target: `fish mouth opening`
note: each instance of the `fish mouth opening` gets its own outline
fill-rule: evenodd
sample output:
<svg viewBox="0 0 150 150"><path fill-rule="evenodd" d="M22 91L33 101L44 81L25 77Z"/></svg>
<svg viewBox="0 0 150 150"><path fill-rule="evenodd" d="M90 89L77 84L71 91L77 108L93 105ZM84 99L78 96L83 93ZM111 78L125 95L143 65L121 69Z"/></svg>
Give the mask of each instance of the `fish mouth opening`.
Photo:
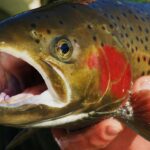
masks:
<svg viewBox="0 0 150 150"><path fill-rule="evenodd" d="M4 52L0 52L0 106L12 107L16 107L31 104L43 104L48 105L52 107L59 107L60 102L56 100L48 90L48 88L42 76L38 71L38 70L28 63L28 62Z"/></svg>

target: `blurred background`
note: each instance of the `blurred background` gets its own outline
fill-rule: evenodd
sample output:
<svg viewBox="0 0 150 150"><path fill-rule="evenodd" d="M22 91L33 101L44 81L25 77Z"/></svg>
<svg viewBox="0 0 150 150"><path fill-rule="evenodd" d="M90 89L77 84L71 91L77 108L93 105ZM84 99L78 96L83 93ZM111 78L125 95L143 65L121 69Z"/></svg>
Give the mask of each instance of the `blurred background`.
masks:
<svg viewBox="0 0 150 150"><path fill-rule="evenodd" d="M51 0L0 0L0 20L2 20L6 18L19 13L27 10L36 8L46 4ZM25 150L29 149L34 150L59 150L59 149L51 134L50 129L44 129L40 131L39 131L22 144L16 147L15 150ZM21 129L20 129L5 127L0 126L0 150L5 150L5 148L8 144L19 131L21 131ZM131 1L142 2L146 2L150 1L150 0L129 0Z"/></svg>

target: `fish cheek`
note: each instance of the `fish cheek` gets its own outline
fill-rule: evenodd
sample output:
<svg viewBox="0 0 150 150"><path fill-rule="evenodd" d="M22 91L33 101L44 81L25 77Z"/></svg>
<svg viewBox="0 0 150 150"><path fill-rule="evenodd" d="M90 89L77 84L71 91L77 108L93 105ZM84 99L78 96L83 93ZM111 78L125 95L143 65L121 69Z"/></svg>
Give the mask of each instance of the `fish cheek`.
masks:
<svg viewBox="0 0 150 150"><path fill-rule="evenodd" d="M97 72L97 76L96 76L98 85L99 93L103 96L107 90L109 83L109 77L110 79L108 67L107 60L104 53L103 54L103 50L100 48L98 48L96 53L94 52L91 54L89 56L87 60L87 66L88 66L90 71L94 71L94 70Z"/></svg>
<svg viewBox="0 0 150 150"><path fill-rule="evenodd" d="M63 71L64 75L66 78L71 90L71 98L73 103L80 102L81 104L81 101L93 103L94 101L94 100L98 99L99 93L100 92L96 92L98 88L99 84L98 85L99 79L97 77L98 75L96 70L91 70L86 66L85 65L85 61L80 60L82 61L80 63L78 62L72 65L66 65L63 67Z"/></svg>

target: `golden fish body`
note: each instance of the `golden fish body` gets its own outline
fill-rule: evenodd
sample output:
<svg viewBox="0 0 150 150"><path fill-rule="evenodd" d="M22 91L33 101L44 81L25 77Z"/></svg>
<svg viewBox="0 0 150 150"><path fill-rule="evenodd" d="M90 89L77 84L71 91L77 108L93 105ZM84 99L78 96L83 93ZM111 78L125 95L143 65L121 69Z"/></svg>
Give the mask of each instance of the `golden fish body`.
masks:
<svg viewBox="0 0 150 150"><path fill-rule="evenodd" d="M54 3L44 7L33 10L11 18L0 23L0 37L1 67L7 75L6 82L6 87L0 89L7 97L8 93L3 91L10 91L11 95L10 98L2 100L0 104L0 123L6 125L28 127L58 127L56 126L67 127L78 126L97 121L102 117L114 116L128 121L128 124L135 124L132 128L136 128L137 123L133 121L134 111L132 108L132 102L125 103L129 98L129 93L132 83L140 76L150 73L149 39L150 35L149 4L139 4L108 0L98 1L98 0L88 5L81 4L65 1L67 2ZM141 126L137 126L139 133L148 139L150 137L140 132ZM11 92L17 83L20 91L16 90L13 94ZM42 90L37 90L42 84ZM12 83L14 76L16 80ZM6 61L11 62L5 65ZM9 64L13 65L10 68Z"/></svg>

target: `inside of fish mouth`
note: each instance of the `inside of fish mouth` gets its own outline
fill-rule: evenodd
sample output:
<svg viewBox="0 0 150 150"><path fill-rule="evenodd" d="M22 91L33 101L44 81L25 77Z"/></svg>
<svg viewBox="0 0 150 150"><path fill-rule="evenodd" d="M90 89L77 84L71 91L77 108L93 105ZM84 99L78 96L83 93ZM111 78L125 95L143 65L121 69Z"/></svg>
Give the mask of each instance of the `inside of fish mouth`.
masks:
<svg viewBox="0 0 150 150"><path fill-rule="evenodd" d="M17 101L21 101L22 99L32 97L40 94L47 90L47 87L44 80L40 74L36 69L26 62L18 58L13 56L6 53L0 52L0 103L14 103Z"/></svg>

